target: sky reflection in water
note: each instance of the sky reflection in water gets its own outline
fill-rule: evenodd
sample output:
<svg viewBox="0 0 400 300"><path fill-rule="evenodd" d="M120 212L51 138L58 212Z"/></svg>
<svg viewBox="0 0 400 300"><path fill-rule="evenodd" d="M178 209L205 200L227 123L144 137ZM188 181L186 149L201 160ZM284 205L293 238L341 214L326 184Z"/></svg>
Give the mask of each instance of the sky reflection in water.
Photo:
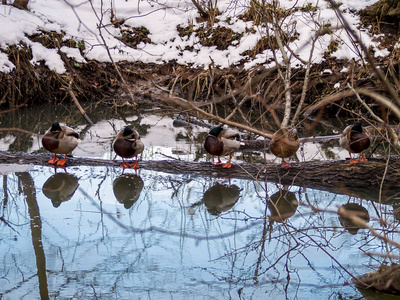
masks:
<svg viewBox="0 0 400 300"><path fill-rule="evenodd" d="M330 296L355 296L360 294L352 285L342 286L349 278L325 252L315 245L320 243L339 262L355 275L369 271L364 265L374 263L357 248L365 244L366 231L361 228L355 236L343 228L336 214L328 211L312 214L309 205L333 211L348 202L350 197L316 190L290 187L290 193L279 191L279 184L267 183L268 194L288 220L277 219L273 222L267 221L264 228L264 213L269 216L277 213L269 204L267 211L264 184L246 180L206 178L197 176L173 175L143 170L122 172L122 168L90 167L67 167L68 175L59 170L56 175L53 168L36 166L29 172L4 176L1 193L8 196L7 203L3 203L1 214L8 224L2 222L0 256L3 260L0 293L4 299L26 299L39 298L37 257L40 250L32 251L32 245L43 244L48 294L58 298L82 298L122 299L163 298L170 294L172 299L240 299L279 298L283 297L304 299L317 294L326 299ZM41 226L30 221L31 204L24 200L33 189L40 214L32 219L41 220ZM363 201L362 206L375 216L371 202ZM366 251L382 245L378 241L372 241ZM33 228L39 228L41 237L35 236L32 244ZM35 188L27 187L24 178L33 180ZM278 199L280 194L285 195L290 205ZM352 199L349 201L360 204L359 200ZM122 187L129 188L129 194Z"/></svg>

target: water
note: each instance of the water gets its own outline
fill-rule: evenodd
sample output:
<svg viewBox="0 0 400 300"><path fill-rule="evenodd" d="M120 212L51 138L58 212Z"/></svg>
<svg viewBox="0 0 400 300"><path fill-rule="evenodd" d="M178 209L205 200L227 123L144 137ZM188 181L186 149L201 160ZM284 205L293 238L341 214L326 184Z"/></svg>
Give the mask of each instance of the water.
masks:
<svg viewBox="0 0 400 300"><path fill-rule="evenodd" d="M2 299L85 299L310 299L360 299L364 296L349 282L351 277L367 273L382 262L383 258L367 253L397 253L392 246L375 237L366 229L344 228L345 224L336 213L339 207L348 203L354 203L365 208L369 214L368 224L379 229L378 215L397 227L391 204L383 205L371 201L309 188L296 186L284 187L277 183L162 173L141 169L137 171L111 167L68 167L64 170L45 166L26 166L10 167L3 164L0 193L2 197L0 230L0 294ZM128 122L137 122L147 147L142 159L173 159L206 160L201 149L201 138L206 129L173 128L170 117L150 116L141 118L97 120L95 126L88 129L80 147L73 155L115 158L110 148L114 128L118 129ZM21 145L28 152L42 151L35 138L25 145L22 138L9 133L1 138L2 149ZM398 234L392 230L388 237L396 240ZM86 130L83 123L76 126L81 130ZM341 150L329 148L338 156Z"/></svg>

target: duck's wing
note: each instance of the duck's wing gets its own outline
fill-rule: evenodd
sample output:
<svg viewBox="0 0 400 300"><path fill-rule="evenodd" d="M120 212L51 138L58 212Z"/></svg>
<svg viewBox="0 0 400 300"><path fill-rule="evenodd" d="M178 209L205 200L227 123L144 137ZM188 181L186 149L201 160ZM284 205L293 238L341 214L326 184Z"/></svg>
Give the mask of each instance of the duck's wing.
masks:
<svg viewBox="0 0 400 300"><path fill-rule="evenodd" d="M235 131L231 130L228 130L224 131L220 138L223 144L223 151L222 155L232 154L234 152L239 149L241 144L240 141L240 135Z"/></svg>
<svg viewBox="0 0 400 300"><path fill-rule="evenodd" d="M143 153L144 148L144 144L139 137L133 144L133 148L135 149L135 156L141 153L142 151Z"/></svg>
<svg viewBox="0 0 400 300"><path fill-rule="evenodd" d="M352 126L353 125L348 125L343 131L340 138L339 143L341 147L350 152L351 152L350 145L350 137Z"/></svg>
<svg viewBox="0 0 400 300"><path fill-rule="evenodd" d="M240 141L240 137L239 133L233 130L229 129L226 129L222 131L220 135L221 138L225 138L227 139Z"/></svg>
<svg viewBox="0 0 400 300"><path fill-rule="evenodd" d="M69 137L73 137L77 139L79 139L79 135L76 131L71 128L67 126L62 126L62 131L64 132L65 136Z"/></svg>

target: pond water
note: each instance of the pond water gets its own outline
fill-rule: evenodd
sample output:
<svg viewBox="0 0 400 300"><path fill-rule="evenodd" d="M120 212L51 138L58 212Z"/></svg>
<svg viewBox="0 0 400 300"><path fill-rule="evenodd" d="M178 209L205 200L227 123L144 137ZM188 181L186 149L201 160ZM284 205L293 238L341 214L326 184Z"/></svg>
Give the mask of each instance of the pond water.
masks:
<svg viewBox="0 0 400 300"><path fill-rule="evenodd" d="M391 245L373 236L368 230L355 228L335 213L341 205L350 205L368 212L368 225L380 229L379 216L395 227L398 223L393 214L397 204L381 205L372 199L362 199L305 187L291 186L247 180L170 174L142 169L122 171L119 167L80 166L57 169L47 166L23 165L0 165L1 174L0 239L0 299L279 299L382 299L382 295L363 294L350 283L352 277L366 273L379 266L385 259L371 254L391 252L398 254ZM201 147L207 128L173 127L173 118L152 113L140 116L118 116L106 110L90 129L67 107L51 114L41 111L20 111L0 120L3 127L14 127L42 134L56 118L61 121L69 116L74 128L81 132L82 142L73 155L115 159L110 149L115 132L127 124L138 129L146 146L141 160L159 159L208 160ZM8 151L41 152L40 139L21 133L1 132L0 149ZM337 145L309 144L305 155L299 155L299 160L308 159L307 155L322 159L348 157ZM387 237L396 240L396 231L392 229ZM234 160L247 160L248 156L238 154ZM251 153L257 160L263 154ZM274 160L268 153L266 158Z"/></svg>

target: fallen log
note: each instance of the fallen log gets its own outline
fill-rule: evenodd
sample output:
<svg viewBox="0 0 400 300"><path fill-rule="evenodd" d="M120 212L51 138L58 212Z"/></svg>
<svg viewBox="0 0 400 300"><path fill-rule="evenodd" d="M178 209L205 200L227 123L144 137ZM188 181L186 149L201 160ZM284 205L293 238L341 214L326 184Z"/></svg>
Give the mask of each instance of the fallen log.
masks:
<svg viewBox="0 0 400 300"><path fill-rule="evenodd" d="M325 190L332 192L346 194L364 199L377 200L380 195L386 198L382 201L397 194L400 189L400 156L390 156L392 157L370 158L368 162L361 162L351 166L347 160L335 161L312 161L293 163L291 167L282 168L280 164L242 163L234 163L231 169L225 169L207 162L201 162L185 161L176 159L155 161L139 161L139 165L143 169L175 174L189 174L203 176L246 179L271 182L276 182L287 185L294 185ZM4 152L0 151L0 164L30 164L47 166L49 157L48 153L40 153L36 154ZM79 157L68 157L66 166L98 166L119 167L122 161Z"/></svg>

